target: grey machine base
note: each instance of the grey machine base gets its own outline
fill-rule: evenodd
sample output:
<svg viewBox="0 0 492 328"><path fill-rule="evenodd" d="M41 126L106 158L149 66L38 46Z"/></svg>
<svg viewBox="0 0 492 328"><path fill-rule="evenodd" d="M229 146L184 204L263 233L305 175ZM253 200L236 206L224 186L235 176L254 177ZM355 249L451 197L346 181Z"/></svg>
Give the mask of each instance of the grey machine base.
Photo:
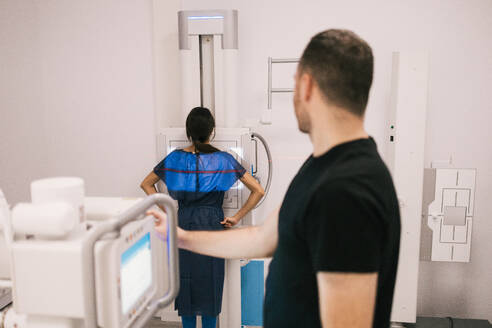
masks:
<svg viewBox="0 0 492 328"><path fill-rule="evenodd" d="M412 328L492 328L492 325L486 320L462 319L452 318L451 320L448 318L419 317L418 317L416 324L411 324L405 325L405 327Z"/></svg>

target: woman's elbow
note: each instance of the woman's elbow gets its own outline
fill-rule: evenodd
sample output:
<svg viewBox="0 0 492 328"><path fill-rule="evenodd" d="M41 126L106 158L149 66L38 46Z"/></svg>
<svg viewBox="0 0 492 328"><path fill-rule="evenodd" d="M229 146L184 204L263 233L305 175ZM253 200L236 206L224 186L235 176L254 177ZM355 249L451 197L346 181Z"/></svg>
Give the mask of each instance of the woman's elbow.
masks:
<svg viewBox="0 0 492 328"><path fill-rule="evenodd" d="M148 184L145 180L140 184L140 188L144 191L146 191L148 188Z"/></svg>

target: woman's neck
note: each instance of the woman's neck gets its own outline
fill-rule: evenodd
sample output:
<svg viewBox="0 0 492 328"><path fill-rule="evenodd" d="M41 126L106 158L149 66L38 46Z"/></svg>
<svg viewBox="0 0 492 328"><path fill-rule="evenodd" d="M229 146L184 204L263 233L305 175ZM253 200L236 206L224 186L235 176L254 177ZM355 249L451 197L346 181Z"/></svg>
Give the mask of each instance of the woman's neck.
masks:
<svg viewBox="0 0 492 328"><path fill-rule="evenodd" d="M196 148L194 144L191 145L183 149L184 150L188 152L195 153L196 153ZM206 144L209 145L210 143L210 141L207 141L202 144Z"/></svg>

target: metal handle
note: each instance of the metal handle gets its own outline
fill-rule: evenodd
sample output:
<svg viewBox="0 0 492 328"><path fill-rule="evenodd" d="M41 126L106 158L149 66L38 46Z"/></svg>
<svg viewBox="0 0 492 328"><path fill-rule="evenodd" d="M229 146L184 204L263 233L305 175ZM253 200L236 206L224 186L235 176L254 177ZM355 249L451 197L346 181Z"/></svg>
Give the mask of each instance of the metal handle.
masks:
<svg viewBox="0 0 492 328"><path fill-rule="evenodd" d="M268 144L264 138L259 134L255 132L254 132L252 133L251 134L251 138L257 138L263 145L265 149L268 161L268 175L267 182L265 188L265 193L261 200L260 201L255 207L255 209L259 207L263 202L268 194L271 184L273 168L272 157ZM256 151L256 155L257 157L257 153ZM257 148L257 143L256 146Z"/></svg>
<svg viewBox="0 0 492 328"><path fill-rule="evenodd" d="M169 256L168 261L168 272L170 279L170 284L167 292L160 298L151 303L147 308L145 312L140 315L131 327L141 328L145 327L147 323L159 309L163 308L170 304L177 296L179 292L179 267L177 239L177 217L175 205L171 200L171 206L168 206L164 203L160 203L165 206L168 217L168 252ZM163 196L170 199L170 196L162 195Z"/></svg>
<svg viewBox="0 0 492 328"><path fill-rule="evenodd" d="M268 95L268 103L267 107L270 111L271 110L272 98L272 91L271 93L272 87L272 58L270 57L268 57L268 91L267 89Z"/></svg>
<svg viewBox="0 0 492 328"><path fill-rule="evenodd" d="M258 171L258 143L256 139L252 137L254 136L253 135L251 136L254 143L255 151L255 164L253 169L252 170L251 174L254 176Z"/></svg>
<svg viewBox="0 0 492 328"><path fill-rule="evenodd" d="M164 297L152 303L142 315L134 324L134 327L144 327L145 324L160 307L164 307L166 302L175 298L179 290L179 271L177 241L177 212L176 207L173 201L169 196L162 194L154 194L147 197L113 219L101 223L94 226L88 234L82 245L82 256L84 275L85 279L83 288L84 292L84 301L85 317L84 327L91 328L97 327L97 300L96 296L94 247L96 242L104 235L109 232L119 231L125 225L129 222L138 219L144 215L146 210L154 205L161 205L165 207L168 216L169 238L169 269L174 268L170 275L170 288Z"/></svg>

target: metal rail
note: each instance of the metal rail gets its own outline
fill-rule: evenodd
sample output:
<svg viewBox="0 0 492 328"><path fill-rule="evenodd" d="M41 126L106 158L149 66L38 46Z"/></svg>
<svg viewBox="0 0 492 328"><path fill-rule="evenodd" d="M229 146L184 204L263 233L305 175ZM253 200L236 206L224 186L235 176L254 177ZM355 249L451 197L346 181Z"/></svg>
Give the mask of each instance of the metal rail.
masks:
<svg viewBox="0 0 492 328"><path fill-rule="evenodd" d="M268 107L267 105L268 110L272 110L272 94L275 93L289 93L294 91L294 89L292 88L273 88L272 85L272 65L275 64L294 63L298 63L300 59L296 58L275 58L269 57L268 60Z"/></svg>

